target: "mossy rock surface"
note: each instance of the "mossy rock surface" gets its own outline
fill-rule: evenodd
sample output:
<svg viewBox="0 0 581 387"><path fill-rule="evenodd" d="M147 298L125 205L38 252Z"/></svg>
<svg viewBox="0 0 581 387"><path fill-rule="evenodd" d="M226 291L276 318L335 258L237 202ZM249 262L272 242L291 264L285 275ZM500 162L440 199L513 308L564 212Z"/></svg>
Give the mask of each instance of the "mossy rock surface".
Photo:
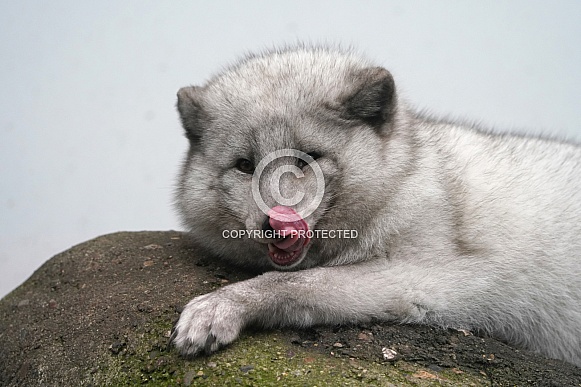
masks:
<svg viewBox="0 0 581 387"><path fill-rule="evenodd" d="M0 301L0 386L121 386L125 385L294 386L356 386L363 385L396 386L408 385L419 386L443 385L456 386L581 386L581 369L563 362L546 359L528 352L514 349L498 341L450 330L446 331L428 327L371 323L357 326L319 327L303 330L246 331L238 341L212 356L184 360L172 349L166 349L169 332L181 309L192 297L256 275L204 256L181 232L164 232L125 232L103 236L76 246L50 259L22 285ZM383 353L395 353L394 359L386 359Z"/></svg>

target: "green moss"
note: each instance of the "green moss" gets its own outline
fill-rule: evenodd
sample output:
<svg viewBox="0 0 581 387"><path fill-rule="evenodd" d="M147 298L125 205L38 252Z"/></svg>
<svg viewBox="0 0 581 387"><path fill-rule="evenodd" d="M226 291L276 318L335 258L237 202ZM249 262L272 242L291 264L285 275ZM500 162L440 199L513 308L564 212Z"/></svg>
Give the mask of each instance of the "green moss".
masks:
<svg viewBox="0 0 581 387"><path fill-rule="evenodd" d="M221 386L276 386L280 385L295 386L324 386L328 385L345 386L357 386L363 384L372 384L385 385L389 381L399 386L406 380L402 376L389 371L393 367L377 364L368 364L354 360L338 358L306 350L302 348L285 344L277 334L255 334L243 338L227 350L208 358L197 359L189 363L190 370L186 374L186 385L193 376L196 385Z"/></svg>
<svg viewBox="0 0 581 387"><path fill-rule="evenodd" d="M146 383L153 386L162 386L173 385L177 383L180 369L186 364L185 360L177 357L175 353L166 351L167 335L171 328L171 324L164 320L161 322L149 323L133 332L129 332L115 341L112 345L105 349L104 361L92 379L92 384L101 385L126 386L140 385Z"/></svg>
<svg viewBox="0 0 581 387"><path fill-rule="evenodd" d="M131 386L145 384L152 386L185 385L214 386L354 386L366 385L389 386L471 385L476 386L488 385L484 377L454 370L437 372L401 361L394 363L376 362L340 357L290 344L281 334L275 332L247 334L231 346L209 357L202 357L191 360L182 359L174 350L166 351L167 335L171 326L165 321L160 323L148 325L120 339L116 347L107 349L106 365L94 373L93 383L99 385Z"/></svg>

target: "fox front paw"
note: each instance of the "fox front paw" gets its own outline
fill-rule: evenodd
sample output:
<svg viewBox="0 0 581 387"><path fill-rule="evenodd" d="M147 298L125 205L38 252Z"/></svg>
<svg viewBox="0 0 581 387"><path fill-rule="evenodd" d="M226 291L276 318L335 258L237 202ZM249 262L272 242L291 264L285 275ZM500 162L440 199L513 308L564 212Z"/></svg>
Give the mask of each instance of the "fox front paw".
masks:
<svg viewBox="0 0 581 387"><path fill-rule="evenodd" d="M209 354L230 343L236 339L244 325L244 311L240 303L236 303L219 291L194 298L187 304L181 314L179 319L174 328L170 341L183 356L194 356L202 353Z"/></svg>

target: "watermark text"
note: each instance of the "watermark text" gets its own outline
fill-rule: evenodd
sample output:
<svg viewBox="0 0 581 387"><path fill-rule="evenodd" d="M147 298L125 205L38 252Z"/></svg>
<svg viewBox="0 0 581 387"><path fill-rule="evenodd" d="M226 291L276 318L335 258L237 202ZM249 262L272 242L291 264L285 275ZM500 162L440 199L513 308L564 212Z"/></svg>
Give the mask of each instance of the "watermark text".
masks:
<svg viewBox="0 0 581 387"><path fill-rule="evenodd" d="M282 239L286 237L294 237L314 239L354 239L358 237L358 233L357 230L351 230L347 229L343 230L334 230L316 229L314 230L291 230L287 231L279 230L223 230L222 235L226 239Z"/></svg>

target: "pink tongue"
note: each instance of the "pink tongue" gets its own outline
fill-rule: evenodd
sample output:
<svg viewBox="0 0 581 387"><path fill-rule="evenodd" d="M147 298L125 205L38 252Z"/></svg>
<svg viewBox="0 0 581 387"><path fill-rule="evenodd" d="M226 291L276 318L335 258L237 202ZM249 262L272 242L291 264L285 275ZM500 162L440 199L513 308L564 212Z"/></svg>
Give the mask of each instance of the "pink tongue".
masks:
<svg viewBox="0 0 581 387"><path fill-rule="evenodd" d="M272 244L278 249L271 249L271 256L275 261L275 263L283 264L290 264L299 258L300 252L304 246L308 243L310 239L307 235L308 225L302 217L291 208L282 206L276 206L271 209L268 214L270 218L269 222L272 229L281 233L285 238ZM288 253L283 255L282 251ZM272 254L278 250L277 254Z"/></svg>

